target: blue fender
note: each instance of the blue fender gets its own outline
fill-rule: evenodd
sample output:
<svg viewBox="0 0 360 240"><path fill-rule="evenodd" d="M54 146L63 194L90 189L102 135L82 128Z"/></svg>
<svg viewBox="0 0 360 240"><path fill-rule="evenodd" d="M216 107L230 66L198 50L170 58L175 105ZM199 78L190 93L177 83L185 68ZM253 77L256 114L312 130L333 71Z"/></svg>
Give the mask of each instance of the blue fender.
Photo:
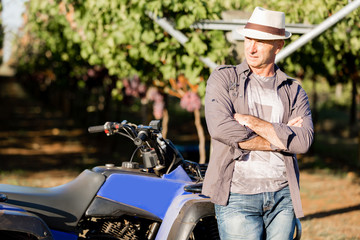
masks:
<svg viewBox="0 0 360 240"><path fill-rule="evenodd" d="M97 194L96 198L97 202L99 199L112 201L122 205L122 208L132 209L133 212L143 213L152 219L157 219L161 221L164 217L169 207L177 196L186 195L190 194L184 191L184 187L192 183L190 178L186 174L180 166L170 174L166 175L161 178L142 175L120 174L111 174L106 181ZM87 215L92 216L96 216L96 207L95 209L92 203L90 207L91 211L88 208Z"/></svg>

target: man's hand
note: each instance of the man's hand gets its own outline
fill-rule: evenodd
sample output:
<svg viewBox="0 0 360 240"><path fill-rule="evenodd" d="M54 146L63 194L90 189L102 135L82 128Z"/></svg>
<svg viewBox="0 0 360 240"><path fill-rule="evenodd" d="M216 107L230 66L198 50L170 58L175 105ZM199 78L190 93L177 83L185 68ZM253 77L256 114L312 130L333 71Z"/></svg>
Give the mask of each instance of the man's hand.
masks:
<svg viewBox="0 0 360 240"><path fill-rule="evenodd" d="M272 123L263 120L259 118L255 117L251 115L246 115L237 113L235 114L234 115L234 119L240 123L238 124L240 124L249 128L263 138L280 149L285 150L286 148L277 135L272 124ZM299 120L295 120L292 124L298 124Z"/></svg>
<svg viewBox="0 0 360 240"><path fill-rule="evenodd" d="M253 116L247 115L236 113L234 115L235 120L241 124L241 125L249 127L249 121L251 121L251 117Z"/></svg>
<svg viewBox="0 0 360 240"><path fill-rule="evenodd" d="M303 120L302 117L297 117L289 121L287 125L290 126L298 127L302 127Z"/></svg>
<svg viewBox="0 0 360 240"><path fill-rule="evenodd" d="M250 115L245 115L236 113L234 116L235 120L237 120L241 125L248 126L249 128L249 123L251 120L251 119ZM298 127L302 127L303 120L302 117L296 117L288 122L287 125L290 126Z"/></svg>
<svg viewBox="0 0 360 240"><path fill-rule="evenodd" d="M281 141L277 136L275 131L271 123L250 115L246 115L238 113L234 114L234 119L240 124L249 128L252 130L264 139L266 140L270 143L280 148L285 150L286 148ZM298 127L302 127L303 119L300 117L296 117L288 122L288 126Z"/></svg>

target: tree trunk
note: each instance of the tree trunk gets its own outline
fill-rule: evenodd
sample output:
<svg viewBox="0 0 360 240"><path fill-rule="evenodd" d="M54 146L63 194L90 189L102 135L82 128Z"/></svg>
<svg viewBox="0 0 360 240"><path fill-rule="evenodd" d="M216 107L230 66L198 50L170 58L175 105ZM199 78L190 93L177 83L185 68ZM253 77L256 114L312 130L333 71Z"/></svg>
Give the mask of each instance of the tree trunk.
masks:
<svg viewBox="0 0 360 240"><path fill-rule="evenodd" d="M204 130L202 126L201 121L200 110L195 110L194 112L195 120L195 124L197 131L199 139L199 162L200 164L204 164L206 161L205 141L205 137Z"/></svg>
<svg viewBox="0 0 360 240"><path fill-rule="evenodd" d="M360 130L358 133L358 166L360 166Z"/></svg>
<svg viewBox="0 0 360 240"><path fill-rule="evenodd" d="M164 139L166 139L168 130L169 114L167 109L165 107L163 111L162 126L162 135Z"/></svg>
<svg viewBox="0 0 360 240"><path fill-rule="evenodd" d="M353 74L352 78L351 76L352 90L351 100L350 115L350 124L351 128L354 128L357 123L357 101L356 103L357 97L357 86L358 78L357 74Z"/></svg>
<svg viewBox="0 0 360 240"><path fill-rule="evenodd" d="M316 125L318 118L317 106L318 100L318 96L316 88L316 77L315 74L312 78L313 84L312 94L313 98L312 105L312 118L314 126Z"/></svg>
<svg viewBox="0 0 360 240"><path fill-rule="evenodd" d="M357 101L358 95L357 86L359 82L360 76L356 71L355 69L354 73L351 78L352 84L352 95L350 111L350 132L352 136L357 136L358 138L358 166L360 166L360 126L358 118L357 107Z"/></svg>

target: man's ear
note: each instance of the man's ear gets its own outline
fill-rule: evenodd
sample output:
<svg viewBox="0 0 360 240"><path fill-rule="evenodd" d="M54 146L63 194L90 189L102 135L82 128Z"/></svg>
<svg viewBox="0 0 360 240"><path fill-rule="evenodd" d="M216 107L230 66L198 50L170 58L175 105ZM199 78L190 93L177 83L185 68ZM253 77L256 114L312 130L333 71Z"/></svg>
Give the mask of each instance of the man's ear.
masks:
<svg viewBox="0 0 360 240"><path fill-rule="evenodd" d="M277 48L275 54L278 54L283 47L285 42L284 40L277 40Z"/></svg>

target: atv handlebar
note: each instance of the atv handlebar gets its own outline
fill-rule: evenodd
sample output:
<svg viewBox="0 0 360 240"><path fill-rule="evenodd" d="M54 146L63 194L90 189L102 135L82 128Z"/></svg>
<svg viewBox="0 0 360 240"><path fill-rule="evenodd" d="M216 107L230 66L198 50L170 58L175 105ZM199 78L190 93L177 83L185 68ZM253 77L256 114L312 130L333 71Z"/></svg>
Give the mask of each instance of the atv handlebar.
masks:
<svg viewBox="0 0 360 240"><path fill-rule="evenodd" d="M154 171L162 171L167 173L178 165L183 161L183 157L173 144L168 140L163 139L161 132L161 127L160 120L154 120L149 123L149 125L136 125L125 120L120 123L114 122L107 122L103 125L91 126L88 129L89 133L95 133L104 132L108 136L118 134L130 139L131 139L136 148L130 160L132 163L132 159L136 151L140 151L140 154L143 160L143 166L147 169L154 169Z"/></svg>
<svg viewBox="0 0 360 240"><path fill-rule="evenodd" d="M88 132L91 133L96 133L105 132L108 136L113 134L122 128L128 122L124 121L122 123L112 122L107 122L103 125L92 126L88 128Z"/></svg>
<svg viewBox="0 0 360 240"><path fill-rule="evenodd" d="M137 125L124 120L120 123L116 122L107 122L103 125L91 126L88 129L89 133L96 133L103 132L108 136L116 134L121 135L131 140L136 147L129 163L131 163L136 151L139 151L143 161L143 167L149 171L153 171L158 175L167 174L179 165L182 165L184 169L193 180L202 182L205 169L201 169L201 166L197 163L189 161L185 161L181 153L169 139L164 139L161 132L161 120L153 120L147 125ZM206 163L202 165L205 167Z"/></svg>
<svg viewBox="0 0 360 240"><path fill-rule="evenodd" d="M95 133L104 132L105 128L104 129L104 125L100 125L96 126L92 126L88 128L88 132L91 133Z"/></svg>

